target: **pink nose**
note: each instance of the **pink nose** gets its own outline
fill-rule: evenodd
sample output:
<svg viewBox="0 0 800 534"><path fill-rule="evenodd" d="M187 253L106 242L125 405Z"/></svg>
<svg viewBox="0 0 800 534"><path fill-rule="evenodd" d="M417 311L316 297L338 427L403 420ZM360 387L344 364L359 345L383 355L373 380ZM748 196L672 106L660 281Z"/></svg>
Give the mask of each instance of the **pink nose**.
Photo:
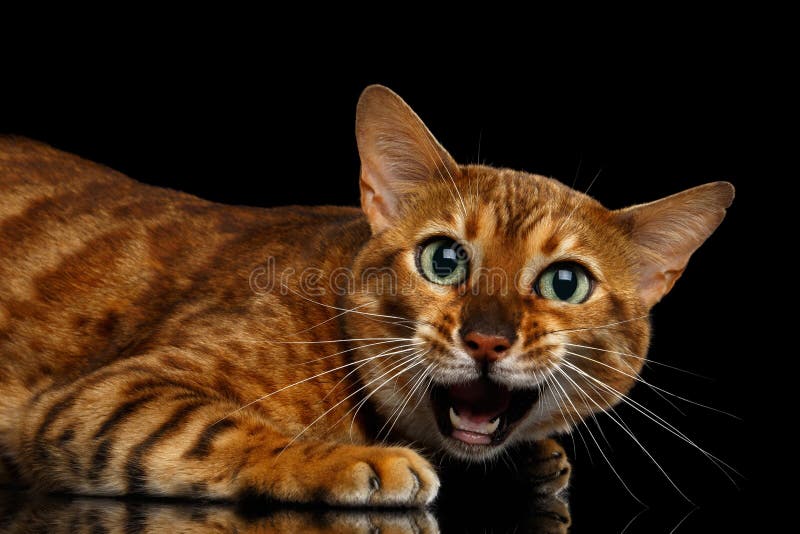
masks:
<svg viewBox="0 0 800 534"><path fill-rule="evenodd" d="M467 352L476 360L487 360L491 362L497 361L505 356L510 348L511 343L505 336L492 335L488 335L473 331L462 337L467 348Z"/></svg>

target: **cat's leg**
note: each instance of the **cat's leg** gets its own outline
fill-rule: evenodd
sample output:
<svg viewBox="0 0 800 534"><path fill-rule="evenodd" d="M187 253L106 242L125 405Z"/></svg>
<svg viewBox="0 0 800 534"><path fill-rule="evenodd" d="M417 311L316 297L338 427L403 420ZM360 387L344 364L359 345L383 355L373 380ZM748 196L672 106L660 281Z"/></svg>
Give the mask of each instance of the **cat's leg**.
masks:
<svg viewBox="0 0 800 534"><path fill-rule="evenodd" d="M389 505L416 506L432 502L440 483L430 463L408 448L363 446L330 442L291 440L254 411L235 411L238 406L219 397L195 382L159 376L157 369L126 360L89 375L67 388L49 392L32 401L23 421L17 452L22 471L32 475L31 482L45 487L87 494L110 495L136 494L235 499L248 494L289 502L323 502L340 505Z"/></svg>
<svg viewBox="0 0 800 534"><path fill-rule="evenodd" d="M525 469L530 481L534 486L536 493L544 495L555 495L566 489L569 483L571 471L571 466L566 453L561 445L553 439L545 439L531 445L525 452L524 458L525 462Z"/></svg>

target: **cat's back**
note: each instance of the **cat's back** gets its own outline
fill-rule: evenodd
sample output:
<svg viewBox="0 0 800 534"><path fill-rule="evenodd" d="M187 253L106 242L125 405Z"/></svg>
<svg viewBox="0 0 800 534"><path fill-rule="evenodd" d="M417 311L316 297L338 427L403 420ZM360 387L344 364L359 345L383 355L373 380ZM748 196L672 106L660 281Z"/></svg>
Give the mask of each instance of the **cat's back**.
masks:
<svg viewBox="0 0 800 534"><path fill-rule="evenodd" d="M89 204L108 191L112 184L121 193L128 191L135 185L134 181L110 169L48 146L43 143L16 136L0 136L0 220L15 215L22 215L36 203L44 205L58 197L61 204Z"/></svg>
<svg viewBox="0 0 800 534"><path fill-rule="evenodd" d="M180 192L142 184L108 168L27 139L0 136L0 385L9 378L9 364L31 389L38 378L65 370L98 365L132 350L167 320L194 306L249 306L256 297L248 283L248 276L270 256L286 264L308 261L309 247L346 257L369 233L355 208L318 207L254 208L217 204Z"/></svg>
<svg viewBox="0 0 800 534"><path fill-rule="evenodd" d="M35 248L43 248L60 257L77 246L93 242L92 251L102 249L102 242L113 243L116 255L125 252L119 245L133 238L146 241L152 253L163 247L168 254L192 253L193 258L237 240L241 242L257 237L259 246L300 244L325 233L325 226L337 228L362 218L358 209L344 207L322 206L317 207L291 206L275 208L258 208L218 204L182 192L140 183L112 169L53 148L43 143L19 137L0 136L0 251L0 264L14 262L16 269L33 256ZM40 267L45 263L40 256L33 262ZM167 259L163 253L156 253L157 258ZM191 262L183 267L191 268Z"/></svg>
<svg viewBox="0 0 800 534"><path fill-rule="evenodd" d="M307 261L309 247L333 241L345 254L369 235L358 209L326 206L315 207L291 206L270 209L218 204L182 192L143 184L109 168L28 139L0 136L0 280L0 302L46 301L52 308L70 295L92 292L95 300L99 289L117 293L117 300L130 300L140 288L179 290L212 271L219 282L228 273L233 276L262 262L265 257L281 257L290 263L295 255ZM0 312L0 331L4 324Z"/></svg>

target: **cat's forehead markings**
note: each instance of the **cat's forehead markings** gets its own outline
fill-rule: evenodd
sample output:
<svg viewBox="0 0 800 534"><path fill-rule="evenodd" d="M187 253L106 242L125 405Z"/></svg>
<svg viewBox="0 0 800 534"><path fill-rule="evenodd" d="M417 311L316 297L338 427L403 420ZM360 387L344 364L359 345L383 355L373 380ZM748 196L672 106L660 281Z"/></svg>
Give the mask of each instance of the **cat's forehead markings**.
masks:
<svg viewBox="0 0 800 534"><path fill-rule="evenodd" d="M558 220L551 221L529 241L529 250L532 254L525 268L527 272L538 273L553 263L568 261L576 261L585 265L597 276L602 278L602 272L600 264L591 250L587 248L578 235L570 234L559 234L559 231L563 231Z"/></svg>
<svg viewBox="0 0 800 534"><path fill-rule="evenodd" d="M416 237L418 241L422 240L428 237L440 235L443 236L449 236L458 240L464 236L463 219L456 215L456 224L444 224L438 221L431 221L423 225L419 230Z"/></svg>
<svg viewBox="0 0 800 534"><path fill-rule="evenodd" d="M541 248L541 252L546 255L551 255L563 244L565 244L565 240L560 238L559 236L554 233L544 243ZM565 245L569 247L569 244Z"/></svg>
<svg viewBox="0 0 800 534"><path fill-rule="evenodd" d="M479 229L479 215L481 211L479 205L476 209L472 209L467 218L465 222L465 230L464 234L468 240L473 240L477 237Z"/></svg>
<svg viewBox="0 0 800 534"><path fill-rule="evenodd" d="M538 270L553 262L568 258L574 259L582 255L580 251L580 240L577 236L561 232L560 222L557 218L545 217L535 226L533 230L524 237L525 241L524 247L529 258L527 267Z"/></svg>
<svg viewBox="0 0 800 534"><path fill-rule="evenodd" d="M575 250L578 245L578 239L573 235L560 236L553 234L547 239L541 247L541 253L546 256L553 257L563 256Z"/></svg>

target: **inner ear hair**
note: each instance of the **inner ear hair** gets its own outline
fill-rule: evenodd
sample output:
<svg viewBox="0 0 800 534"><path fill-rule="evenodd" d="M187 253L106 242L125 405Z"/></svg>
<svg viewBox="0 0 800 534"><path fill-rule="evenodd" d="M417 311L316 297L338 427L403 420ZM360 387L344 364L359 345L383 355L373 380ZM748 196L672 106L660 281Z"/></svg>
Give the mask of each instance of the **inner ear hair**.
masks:
<svg viewBox="0 0 800 534"><path fill-rule="evenodd" d="M403 197L427 181L433 179L452 179L459 173L458 166L449 154L434 137L414 111L396 94L384 86L373 85L366 88L359 99L356 116L356 134L361 165L360 183L362 208L374 232L379 232L391 224L392 219L398 216Z"/></svg>
<svg viewBox="0 0 800 534"><path fill-rule="evenodd" d="M721 223L734 198L734 186L727 182L715 182L696 187L656 201L619 210L615 214L620 224L627 228L641 260L638 268L640 297L646 306L651 307L669 292L686 267L691 256Z"/></svg>

